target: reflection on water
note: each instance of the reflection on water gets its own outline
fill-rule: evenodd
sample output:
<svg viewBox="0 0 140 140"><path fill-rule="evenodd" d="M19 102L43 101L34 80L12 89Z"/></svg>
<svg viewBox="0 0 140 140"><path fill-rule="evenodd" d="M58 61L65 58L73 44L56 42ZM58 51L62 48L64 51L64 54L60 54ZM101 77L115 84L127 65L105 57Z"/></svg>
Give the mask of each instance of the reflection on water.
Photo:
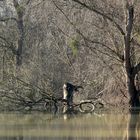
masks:
<svg viewBox="0 0 140 140"><path fill-rule="evenodd" d="M140 135L139 114L132 114L134 115L126 114L103 114L99 115L95 114L71 115L65 116L67 115L56 115L36 113L32 113L34 114L0 114L0 140L130 140L135 139L133 140L138 140L140 139Z"/></svg>
<svg viewBox="0 0 140 140"><path fill-rule="evenodd" d="M139 140L140 138L140 116L139 112L133 111L131 111L130 120L129 118L128 127L128 132L127 136L128 140Z"/></svg>

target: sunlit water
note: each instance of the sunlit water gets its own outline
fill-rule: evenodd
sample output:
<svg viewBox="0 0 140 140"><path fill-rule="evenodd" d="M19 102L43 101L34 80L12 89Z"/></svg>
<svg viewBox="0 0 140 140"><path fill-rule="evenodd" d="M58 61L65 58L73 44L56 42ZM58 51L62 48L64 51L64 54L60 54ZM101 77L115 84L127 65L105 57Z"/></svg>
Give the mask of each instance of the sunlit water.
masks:
<svg viewBox="0 0 140 140"><path fill-rule="evenodd" d="M0 140L116 140L135 139L140 140L140 129L139 122L140 124L140 119L139 115L121 114L114 113L112 114L108 113L108 114L92 114L70 115L55 115L38 113L26 114L13 114L1 113L0 116Z"/></svg>

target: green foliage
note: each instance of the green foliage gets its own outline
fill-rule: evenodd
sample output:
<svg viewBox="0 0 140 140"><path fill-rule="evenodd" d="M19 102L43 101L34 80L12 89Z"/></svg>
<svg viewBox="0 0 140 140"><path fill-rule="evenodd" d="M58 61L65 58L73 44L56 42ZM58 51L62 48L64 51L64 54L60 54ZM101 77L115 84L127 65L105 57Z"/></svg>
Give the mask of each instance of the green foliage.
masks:
<svg viewBox="0 0 140 140"><path fill-rule="evenodd" d="M69 46L71 49L74 57L75 56L78 54L78 46L79 42L77 38L72 38L69 42Z"/></svg>
<svg viewBox="0 0 140 140"><path fill-rule="evenodd" d="M24 10L25 12L25 7L20 5L20 7L19 5L16 9L18 14L19 13L23 13Z"/></svg>

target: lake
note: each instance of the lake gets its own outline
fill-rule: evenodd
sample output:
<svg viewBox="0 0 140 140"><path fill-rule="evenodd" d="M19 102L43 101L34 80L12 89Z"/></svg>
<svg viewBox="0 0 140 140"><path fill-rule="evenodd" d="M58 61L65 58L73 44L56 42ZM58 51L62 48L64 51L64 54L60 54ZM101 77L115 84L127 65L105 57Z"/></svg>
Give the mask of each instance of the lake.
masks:
<svg viewBox="0 0 140 140"><path fill-rule="evenodd" d="M73 114L69 115L63 114L58 114L54 115L52 114L48 114L37 112L35 112L30 114L12 113L1 113L0 116L0 140L127 140L125 139L134 140L139 140L140 138L140 119L139 114L135 114L131 115L127 113L104 113L96 114L98 113L87 114L83 114L77 115Z"/></svg>

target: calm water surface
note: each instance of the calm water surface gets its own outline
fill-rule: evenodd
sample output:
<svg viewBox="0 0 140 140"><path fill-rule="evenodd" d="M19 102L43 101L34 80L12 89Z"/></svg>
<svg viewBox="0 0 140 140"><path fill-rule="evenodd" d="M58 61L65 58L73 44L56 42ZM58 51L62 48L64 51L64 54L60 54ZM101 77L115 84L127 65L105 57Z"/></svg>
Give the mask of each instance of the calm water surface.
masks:
<svg viewBox="0 0 140 140"><path fill-rule="evenodd" d="M140 140L140 118L139 114L132 115L128 114L119 114L115 113L111 114L93 114L71 115L55 115L38 113L26 114L13 114L1 113L0 116L0 140L127 140L125 139L134 140Z"/></svg>

